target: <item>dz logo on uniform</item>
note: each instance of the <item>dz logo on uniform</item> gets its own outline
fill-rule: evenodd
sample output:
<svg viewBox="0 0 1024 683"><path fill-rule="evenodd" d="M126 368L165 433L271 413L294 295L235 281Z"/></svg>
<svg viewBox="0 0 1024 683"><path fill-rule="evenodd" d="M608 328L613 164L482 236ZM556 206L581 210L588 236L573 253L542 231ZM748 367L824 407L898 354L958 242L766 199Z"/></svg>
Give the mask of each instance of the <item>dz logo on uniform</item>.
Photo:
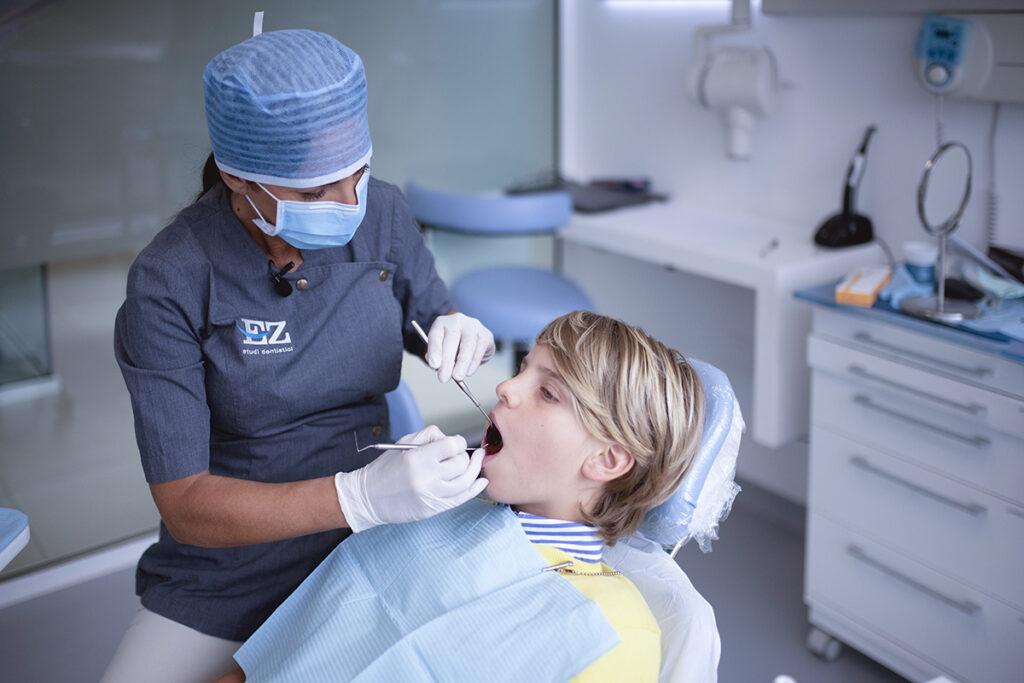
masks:
<svg viewBox="0 0 1024 683"><path fill-rule="evenodd" d="M244 336L243 343L247 345L263 345L286 344L291 343L290 333L285 332L286 321L278 321L274 322L249 319L242 318L237 326Z"/></svg>

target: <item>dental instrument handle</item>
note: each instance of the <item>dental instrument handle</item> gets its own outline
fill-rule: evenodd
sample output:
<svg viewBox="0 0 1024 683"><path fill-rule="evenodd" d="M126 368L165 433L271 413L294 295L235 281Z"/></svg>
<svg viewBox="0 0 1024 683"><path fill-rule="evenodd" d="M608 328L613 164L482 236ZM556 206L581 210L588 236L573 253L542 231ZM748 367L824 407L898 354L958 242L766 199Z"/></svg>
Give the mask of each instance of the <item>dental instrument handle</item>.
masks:
<svg viewBox="0 0 1024 683"><path fill-rule="evenodd" d="M487 413L469 389L463 380L452 378L456 384L465 394L481 413L489 425L493 425L492 421ZM428 344L428 339L427 335L419 324L415 320L411 320L411 324L424 342Z"/></svg>
<svg viewBox="0 0 1024 683"><path fill-rule="evenodd" d="M453 380L466 395L474 404L490 426L493 424L489 416L477 400L463 380L455 380L453 377Z"/></svg>
<svg viewBox="0 0 1024 683"><path fill-rule="evenodd" d="M411 450L422 447L424 444L385 443L376 443L361 448L356 452L371 448L384 451L385 450ZM477 449L467 448L464 450L471 455Z"/></svg>
<svg viewBox="0 0 1024 683"><path fill-rule="evenodd" d="M419 446L415 444L383 443L377 443L369 446L366 448L373 448L379 450L411 450Z"/></svg>
<svg viewBox="0 0 1024 683"><path fill-rule="evenodd" d="M417 321L413 320L412 319L411 323L415 330L421 338L425 344L429 344L427 335Z"/></svg>

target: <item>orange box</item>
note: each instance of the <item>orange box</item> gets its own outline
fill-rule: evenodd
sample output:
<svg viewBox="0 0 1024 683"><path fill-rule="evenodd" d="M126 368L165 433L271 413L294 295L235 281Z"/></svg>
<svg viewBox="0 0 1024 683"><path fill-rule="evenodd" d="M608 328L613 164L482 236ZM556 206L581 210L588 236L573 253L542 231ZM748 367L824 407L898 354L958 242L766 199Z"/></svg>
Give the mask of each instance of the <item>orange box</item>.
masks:
<svg viewBox="0 0 1024 683"><path fill-rule="evenodd" d="M835 299L837 303L867 307L871 307L877 299L877 295L889 282L891 278L891 269L887 266L866 266L857 269L846 276L835 288Z"/></svg>

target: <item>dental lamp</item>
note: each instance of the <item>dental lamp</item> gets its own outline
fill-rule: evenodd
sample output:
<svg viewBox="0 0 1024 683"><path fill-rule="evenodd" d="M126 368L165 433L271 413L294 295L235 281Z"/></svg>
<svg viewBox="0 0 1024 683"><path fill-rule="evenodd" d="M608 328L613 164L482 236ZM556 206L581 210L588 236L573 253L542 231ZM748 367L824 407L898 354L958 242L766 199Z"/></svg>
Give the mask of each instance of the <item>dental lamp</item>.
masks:
<svg viewBox="0 0 1024 683"><path fill-rule="evenodd" d="M749 159L751 155L751 138L756 118L769 115L773 109L776 94L779 88L776 61L770 49L738 46L722 47L712 53L709 42L713 35L747 32L751 29L749 0L733 0L730 24L697 27L692 38L690 67L688 79L691 95L706 109L722 113L728 132L728 155L734 159Z"/></svg>

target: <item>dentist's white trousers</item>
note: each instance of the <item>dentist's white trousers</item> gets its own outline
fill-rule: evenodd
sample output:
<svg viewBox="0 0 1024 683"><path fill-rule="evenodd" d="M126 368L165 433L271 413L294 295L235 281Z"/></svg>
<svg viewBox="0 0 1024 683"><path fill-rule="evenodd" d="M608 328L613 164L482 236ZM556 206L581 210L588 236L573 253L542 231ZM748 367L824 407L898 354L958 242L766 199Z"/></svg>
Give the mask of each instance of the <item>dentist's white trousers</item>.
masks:
<svg viewBox="0 0 1024 683"><path fill-rule="evenodd" d="M100 683L136 683L143 680L149 683L207 683L238 666L232 657L242 643L207 635L141 607L130 623Z"/></svg>

